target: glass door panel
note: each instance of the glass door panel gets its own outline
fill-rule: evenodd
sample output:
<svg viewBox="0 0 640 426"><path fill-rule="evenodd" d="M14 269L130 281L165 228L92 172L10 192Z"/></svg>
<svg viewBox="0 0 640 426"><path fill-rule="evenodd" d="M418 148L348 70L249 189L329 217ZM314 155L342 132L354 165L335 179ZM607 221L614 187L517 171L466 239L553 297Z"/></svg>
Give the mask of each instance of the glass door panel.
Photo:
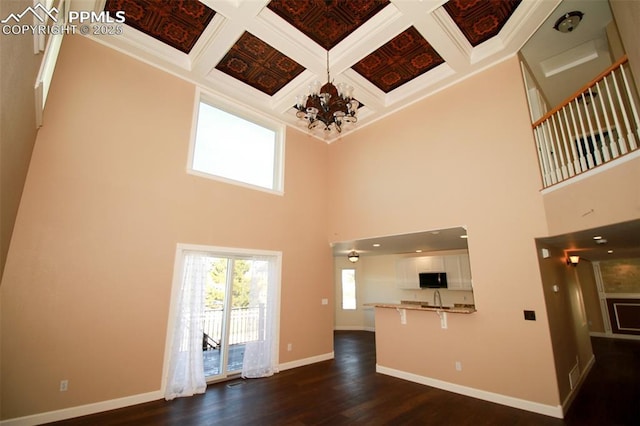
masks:
<svg viewBox="0 0 640 426"><path fill-rule="evenodd" d="M272 260L239 255L227 256L214 253L201 253L205 266L200 273L206 275L200 278L205 282L203 298L204 308L202 320L202 338L203 366L206 379L211 381L242 372L246 344L265 340L267 336L266 328L271 324L266 320L268 291Z"/></svg>
<svg viewBox="0 0 640 426"><path fill-rule="evenodd" d="M224 374L223 369L224 352L223 347L226 347L224 338L225 328L225 306L227 297L228 267L229 260L225 258L214 257L210 257L210 266L207 272L207 279L205 284L203 330L203 361L206 378L213 378Z"/></svg>

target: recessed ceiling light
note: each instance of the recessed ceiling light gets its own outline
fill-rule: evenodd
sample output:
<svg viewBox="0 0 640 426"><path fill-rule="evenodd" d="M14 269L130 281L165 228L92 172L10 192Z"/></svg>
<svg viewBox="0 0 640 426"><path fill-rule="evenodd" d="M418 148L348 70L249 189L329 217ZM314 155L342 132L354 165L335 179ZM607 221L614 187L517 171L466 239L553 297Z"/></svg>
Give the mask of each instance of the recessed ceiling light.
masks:
<svg viewBox="0 0 640 426"><path fill-rule="evenodd" d="M599 236L594 236L593 239L595 240L599 240L603 238L604 237L597 235Z"/></svg>
<svg viewBox="0 0 640 426"><path fill-rule="evenodd" d="M379 247L382 246L378 243L375 243L374 242L373 247Z"/></svg>
<svg viewBox="0 0 640 426"><path fill-rule="evenodd" d="M613 252L613 250L608 250L607 253L612 254Z"/></svg>
<svg viewBox="0 0 640 426"><path fill-rule="evenodd" d="M420 249L416 250L416 253L421 253L422 251L423 250Z"/></svg>
<svg viewBox="0 0 640 426"><path fill-rule="evenodd" d="M467 235L461 235L460 238L465 239L469 238L468 237Z"/></svg>

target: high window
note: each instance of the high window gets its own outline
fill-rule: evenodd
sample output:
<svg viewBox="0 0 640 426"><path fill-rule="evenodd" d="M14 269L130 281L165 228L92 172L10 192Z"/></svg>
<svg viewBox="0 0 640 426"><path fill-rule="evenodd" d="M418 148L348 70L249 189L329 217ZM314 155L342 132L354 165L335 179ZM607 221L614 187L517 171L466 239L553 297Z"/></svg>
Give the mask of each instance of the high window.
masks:
<svg viewBox="0 0 640 426"><path fill-rule="evenodd" d="M283 192L283 127L264 119L244 113L216 104L206 96L201 96L197 109L195 132L190 154L189 169L190 173L206 177L278 193Z"/></svg>

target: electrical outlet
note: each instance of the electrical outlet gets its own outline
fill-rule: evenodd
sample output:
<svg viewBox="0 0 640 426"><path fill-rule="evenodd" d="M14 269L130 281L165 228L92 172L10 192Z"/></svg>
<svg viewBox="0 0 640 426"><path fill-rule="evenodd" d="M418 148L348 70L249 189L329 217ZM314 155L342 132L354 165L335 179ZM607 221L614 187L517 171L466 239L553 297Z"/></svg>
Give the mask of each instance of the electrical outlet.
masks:
<svg viewBox="0 0 640 426"><path fill-rule="evenodd" d="M292 351L292 343L288 343L287 347L287 351Z"/></svg>
<svg viewBox="0 0 640 426"><path fill-rule="evenodd" d="M60 381L59 391L62 392L64 392L68 390L68 380L66 379Z"/></svg>
<svg viewBox="0 0 640 426"><path fill-rule="evenodd" d="M460 361L456 361L455 363L455 367L456 371L462 371L462 365Z"/></svg>

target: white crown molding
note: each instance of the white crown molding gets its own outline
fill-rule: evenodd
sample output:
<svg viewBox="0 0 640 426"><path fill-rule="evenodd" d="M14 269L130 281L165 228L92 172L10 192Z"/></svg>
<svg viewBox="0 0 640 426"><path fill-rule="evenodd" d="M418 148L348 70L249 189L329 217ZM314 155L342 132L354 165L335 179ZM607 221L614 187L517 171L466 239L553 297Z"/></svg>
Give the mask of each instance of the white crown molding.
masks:
<svg viewBox="0 0 640 426"><path fill-rule="evenodd" d="M331 77L335 82L344 82L354 87L354 97L366 106L360 110L358 124L344 129L342 134L332 137L322 134L320 139L331 141L391 114L415 102L442 90L514 55L545 19L550 15L561 0L523 0L498 36L473 48L442 6L447 0L425 0L421 1L391 0L391 3L343 40L329 52ZM270 118L300 128L293 107L296 95L305 93L310 82L315 80L324 81L326 77L326 50L267 8L268 0L241 1L231 0L222 1L204 0L204 3L217 12L189 56L125 24L123 36L89 37L94 40L200 86L210 92L243 104L252 110L258 110ZM411 26L415 26L446 62L388 93L382 91L351 68L357 62ZM303 66L306 70L273 96L269 96L215 69L216 65L245 31L249 32ZM105 0L72 0L72 6L81 10L103 10Z"/></svg>

